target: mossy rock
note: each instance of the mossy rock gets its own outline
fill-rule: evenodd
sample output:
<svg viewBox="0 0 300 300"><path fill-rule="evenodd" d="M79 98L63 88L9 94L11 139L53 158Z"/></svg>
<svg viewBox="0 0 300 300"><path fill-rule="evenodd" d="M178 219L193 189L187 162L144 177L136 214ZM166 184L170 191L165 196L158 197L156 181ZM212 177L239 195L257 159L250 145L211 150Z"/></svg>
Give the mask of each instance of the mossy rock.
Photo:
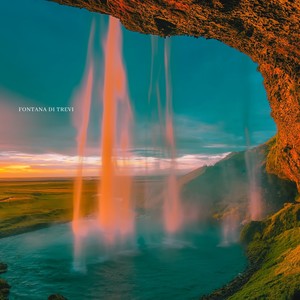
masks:
<svg viewBox="0 0 300 300"><path fill-rule="evenodd" d="M236 293L229 298L230 300L251 299L273 299L296 300L300 299L300 242L299 238L300 234L300 204L288 204L278 212L272 216L260 222L252 222L246 225L242 233L242 240L247 246L247 254L251 263L259 267L246 284Z"/></svg>
<svg viewBox="0 0 300 300"><path fill-rule="evenodd" d="M7 291L2 291L4 292L0 292L0 300L8 300L9 298L8 299L9 292Z"/></svg>
<svg viewBox="0 0 300 300"><path fill-rule="evenodd" d="M264 231L264 239L274 238L276 236L288 230L296 227L300 227L300 205L298 204L294 205L290 203L287 203L284 208L277 213L275 214L265 222L266 226L265 230Z"/></svg>
<svg viewBox="0 0 300 300"><path fill-rule="evenodd" d="M286 204L282 209L272 216L264 220L251 222L245 225L240 237L246 248L247 254L250 264L246 271L240 276L236 277L233 281L209 295L201 298L206 300L211 299L226 299L230 300L253 299L261 299L296 300L300 299L300 242L299 238L300 234L300 203Z"/></svg>
<svg viewBox="0 0 300 300"><path fill-rule="evenodd" d="M270 238L273 238L287 230L300 226L300 205L294 205L288 202L281 210L269 218L263 221L253 221L245 225L241 233L241 242L247 245L255 241L262 240L266 240Z"/></svg>
<svg viewBox="0 0 300 300"><path fill-rule="evenodd" d="M244 226L243 230L242 230L240 238L241 242L247 245L255 240L258 240L262 238L263 232L265 228L265 224L263 222L259 221L252 221Z"/></svg>

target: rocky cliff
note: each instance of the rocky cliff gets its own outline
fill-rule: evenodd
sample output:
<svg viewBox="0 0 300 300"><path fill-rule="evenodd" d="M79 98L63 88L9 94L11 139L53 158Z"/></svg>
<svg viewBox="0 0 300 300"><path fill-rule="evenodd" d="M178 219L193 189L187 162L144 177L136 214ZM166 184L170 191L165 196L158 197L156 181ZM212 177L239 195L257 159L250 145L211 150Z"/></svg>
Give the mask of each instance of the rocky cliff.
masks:
<svg viewBox="0 0 300 300"><path fill-rule="evenodd" d="M180 35L186 35L216 39L246 54L259 64L259 70L264 78L264 83L272 111L272 116L276 122L278 131L276 140L270 153L267 168L269 172L276 174L280 177L295 181L300 192L300 82L299 78L300 70L300 2L296 0L181 0L88 0L51 0L58 3L87 9L91 11L112 15L120 19L124 26L130 30L148 34L163 36Z"/></svg>

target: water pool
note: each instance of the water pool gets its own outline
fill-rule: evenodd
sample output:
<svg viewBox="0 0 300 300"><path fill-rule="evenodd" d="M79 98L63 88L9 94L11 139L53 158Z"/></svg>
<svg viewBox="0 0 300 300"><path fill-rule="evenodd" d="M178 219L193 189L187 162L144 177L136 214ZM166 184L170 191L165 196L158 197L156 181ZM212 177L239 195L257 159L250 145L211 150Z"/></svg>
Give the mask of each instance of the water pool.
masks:
<svg viewBox="0 0 300 300"><path fill-rule="evenodd" d="M219 247L221 239L219 227L206 226L188 231L176 237L168 238L161 232L151 233L138 233L136 245L119 249L113 253L101 251L101 243L89 239L85 250L86 272L76 272L73 268L73 238L70 224L61 224L44 229L15 236L0 239L0 261L6 262L9 266L9 271L4 276L11 285L10 299L39 300L47 299L50 294L60 293L70 300L98 299L109 300L119 299L124 300L149 300L156 299L169 300L199 299L200 296L208 293L228 282L245 269L247 262L242 248L237 244L224 247Z"/></svg>

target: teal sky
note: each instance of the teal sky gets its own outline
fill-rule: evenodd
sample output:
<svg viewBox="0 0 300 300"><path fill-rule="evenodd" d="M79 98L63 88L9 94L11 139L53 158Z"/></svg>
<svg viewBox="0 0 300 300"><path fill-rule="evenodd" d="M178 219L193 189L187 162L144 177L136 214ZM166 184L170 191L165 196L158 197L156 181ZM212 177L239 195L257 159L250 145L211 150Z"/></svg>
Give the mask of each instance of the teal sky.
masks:
<svg viewBox="0 0 300 300"><path fill-rule="evenodd" d="M2 0L0 4L0 103L2 112L1 117L5 124L0 131L2 151L15 151L31 153L60 153L72 155L76 154L75 141L75 131L72 126L71 113L18 113L18 106L71 106L75 91L79 88L85 66L88 38L92 20L96 22L96 33L95 50L97 57L97 74L102 75L103 60L101 47L107 24L108 18L87 11L59 5L43 0ZM171 37L171 63L174 116L178 151L179 155L201 153L212 154L240 150L246 146L245 127L250 131L251 146L264 142L275 134L275 125L270 116L270 110L260 73L256 70L257 66L245 55L215 40L196 39L189 37ZM136 126L134 131L136 152L142 154L153 145L151 133L159 131L155 115L154 96L150 105L148 101L151 61L151 37L123 29L123 51L129 83L129 91L135 117ZM95 104L90 125L89 144L92 153L99 143L98 129L101 116ZM160 77L162 102L164 100L163 47L164 39L158 38L159 51L155 59L154 70L154 78Z"/></svg>

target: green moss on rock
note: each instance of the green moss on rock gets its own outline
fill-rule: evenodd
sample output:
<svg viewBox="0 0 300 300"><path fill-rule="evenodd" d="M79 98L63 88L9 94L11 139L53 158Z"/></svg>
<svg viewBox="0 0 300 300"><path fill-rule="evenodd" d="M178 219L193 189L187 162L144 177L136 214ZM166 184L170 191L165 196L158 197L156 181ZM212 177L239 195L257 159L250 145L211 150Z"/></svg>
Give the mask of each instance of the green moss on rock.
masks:
<svg viewBox="0 0 300 300"><path fill-rule="evenodd" d="M242 241L247 244L247 253L252 264L259 264L258 270L254 273L246 284L239 291L229 298L230 300L251 299L275 299L290 300L297 299L300 288L300 204L287 204L283 209L266 220L259 222L252 222L245 227L242 233Z"/></svg>
<svg viewBox="0 0 300 300"><path fill-rule="evenodd" d="M293 300L300 300L300 222L299 218L300 212L300 204L297 203L293 204L286 204L284 208L272 216L262 221L254 221L244 226L241 235L241 241L244 243L250 263L246 271L238 276L231 282L207 296L203 296L201 300L223 300L227 299L236 300L247 299L252 300L256 299Z"/></svg>

